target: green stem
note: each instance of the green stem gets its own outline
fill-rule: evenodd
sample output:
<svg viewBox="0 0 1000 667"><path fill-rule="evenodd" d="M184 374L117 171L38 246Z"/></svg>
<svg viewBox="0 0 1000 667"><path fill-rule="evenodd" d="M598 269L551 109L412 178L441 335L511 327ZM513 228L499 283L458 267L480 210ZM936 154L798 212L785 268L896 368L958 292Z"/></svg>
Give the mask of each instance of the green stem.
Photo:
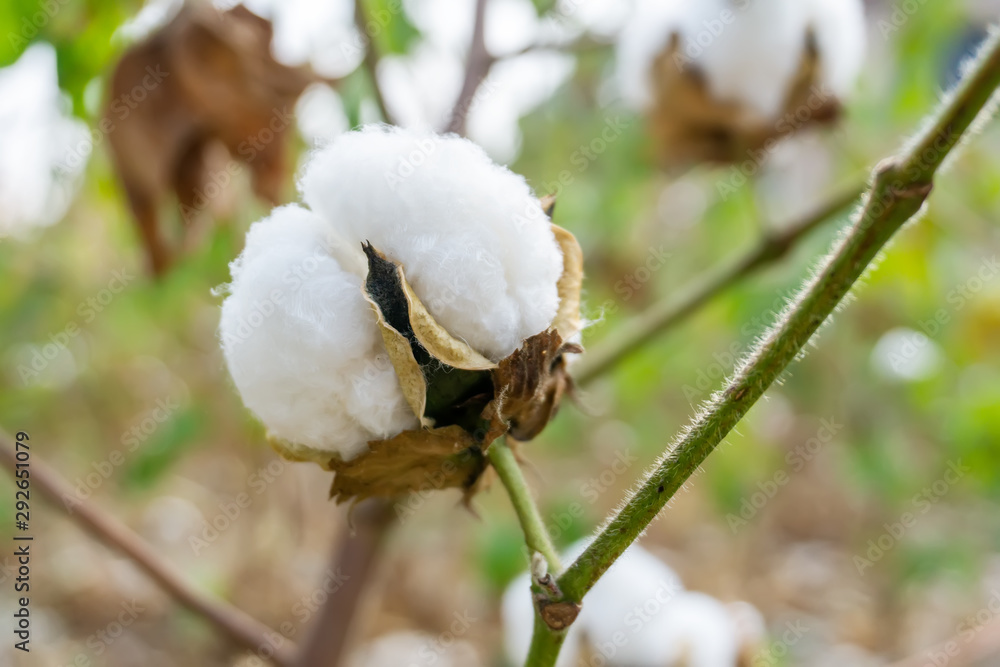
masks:
<svg viewBox="0 0 1000 667"><path fill-rule="evenodd" d="M535 615L533 636L528 655L524 667L541 667L547 665L555 665L560 651L568 631L554 631L546 625L537 612Z"/></svg>
<svg viewBox="0 0 1000 667"><path fill-rule="evenodd" d="M505 442L496 441L489 448L487 455L508 493L522 528L528 548L532 551L540 553L546 559L551 573L556 574L562 572L560 559L542 519L529 488L513 452Z"/></svg>
<svg viewBox="0 0 1000 667"><path fill-rule="evenodd" d="M582 386L611 369L620 362L639 351L662 334L693 314L719 294L748 276L776 262L786 256L796 243L822 224L854 203L865 191L866 183L862 182L845 188L816 209L790 225L782 225L779 231L767 233L755 248L724 268L700 279L666 299L662 300L624 324L613 334L592 348L575 364L573 375L575 382Z"/></svg>
<svg viewBox="0 0 1000 667"><path fill-rule="evenodd" d="M595 540L557 580L563 599L579 603L599 578L646 528L676 492L769 387L780 376L836 308L893 235L919 212L930 192L934 174L990 102L1000 83L1000 32L991 37L953 94L949 96L917 139L901 155L878 165L863 207L815 276L811 278L777 325L758 344L749 357L740 364L725 388L717 393L680 436L627 502L607 523ZM547 651L531 667L551 667L556 659ZM553 641L537 637L535 642L544 645ZM536 628L536 634L549 634L545 628Z"/></svg>

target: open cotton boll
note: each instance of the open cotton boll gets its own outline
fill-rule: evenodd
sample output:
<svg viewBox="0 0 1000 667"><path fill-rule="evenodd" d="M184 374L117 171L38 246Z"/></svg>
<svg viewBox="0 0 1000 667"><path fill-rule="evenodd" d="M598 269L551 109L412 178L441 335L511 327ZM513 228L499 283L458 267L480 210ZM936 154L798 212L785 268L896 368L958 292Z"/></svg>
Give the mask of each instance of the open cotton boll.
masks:
<svg viewBox="0 0 1000 667"><path fill-rule="evenodd" d="M350 257L321 217L296 205L276 208L269 217L251 225L243 253L230 264L232 278L222 310L220 329L223 351L231 376L246 406L265 424L271 435L290 444L293 453L297 444L340 456L347 460L366 450L367 441L385 438L418 424L405 401L394 369L386 356L373 311L361 292L362 277L345 269L336 256Z"/></svg>
<svg viewBox="0 0 1000 667"><path fill-rule="evenodd" d="M299 184L304 200L354 249L366 240L392 260L401 264L414 291L443 328L495 362L512 353L526 337L545 331L555 316L559 300L556 284L562 271L562 255L547 219L523 177L493 163L481 148L463 138L377 126L342 135L313 155Z"/></svg>
<svg viewBox="0 0 1000 667"><path fill-rule="evenodd" d="M735 103L764 120L776 119L784 109L792 83L800 69L807 47L809 30L813 33L821 66L820 81L839 97L847 93L862 65L865 42L863 10L860 0L752 0L737 3L730 0L710 0L694 3L683 0L640 0L631 20L621 34L618 45L618 78L623 97L631 106L646 109L654 100L652 72L655 61L665 52L675 35L678 40L677 61L702 73L710 94L721 103Z"/></svg>

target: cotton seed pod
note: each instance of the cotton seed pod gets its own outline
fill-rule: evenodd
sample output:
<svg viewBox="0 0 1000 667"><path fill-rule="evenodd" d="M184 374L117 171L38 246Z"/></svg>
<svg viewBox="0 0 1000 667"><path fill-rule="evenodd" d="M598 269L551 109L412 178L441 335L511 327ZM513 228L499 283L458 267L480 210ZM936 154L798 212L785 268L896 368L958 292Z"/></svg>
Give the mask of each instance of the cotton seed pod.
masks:
<svg viewBox="0 0 1000 667"><path fill-rule="evenodd" d="M864 60L865 26L861 0L709 0L693 3L682 0L641 0L628 25L621 33L617 49L618 82L625 101L647 114L661 165L668 170L683 169L702 162L723 164L758 158L780 138L808 126L834 122Z"/></svg>
<svg viewBox="0 0 1000 667"><path fill-rule="evenodd" d="M375 496L392 497L424 487L474 489L485 466L484 451L494 439L509 432L521 441L534 437L550 419L570 385L565 357L583 350L569 340L579 335L582 254L572 235L550 223L551 203L534 198L524 179L492 163L482 150L464 139L373 126L344 135L312 156L300 185L310 210L298 205L282 207L251 227L244 252L231 265L232 279L223 305L220 332L228 368L245 403L268 428L271 444L288 459L314 461L336 473L331 494L339 501Z"/></svg>

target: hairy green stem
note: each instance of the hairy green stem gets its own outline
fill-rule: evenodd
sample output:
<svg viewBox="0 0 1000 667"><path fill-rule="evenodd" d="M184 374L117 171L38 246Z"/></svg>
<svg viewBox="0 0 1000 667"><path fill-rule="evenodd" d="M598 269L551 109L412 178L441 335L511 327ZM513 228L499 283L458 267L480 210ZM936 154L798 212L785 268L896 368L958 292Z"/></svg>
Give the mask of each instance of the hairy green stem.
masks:
<svg viewBox="0 0 1000 667"><path fill-rule="evenodd" d="M774 328L756 346L727 383L685 429L627 502L607 523L589 547L557 580L562 599L579 603L594 584L646 527L766 390L779 377L836 308L893 235L919 212L930 192L934 174L987 107L1000 83L1000 34L994 32L952 95L948 96L930 122L900 156L884 161L877 167L863 206L818 272L811 278ZM536 659L529 667L549 667L554 664L561 637L536 624Z"/></svg>
<svg viewBox="0 0 1000 667"><path fill-rule="evenodd" d="M513 451L505 442L496 441L489 448L487 455L503 484L511 500L525 536L526 544L531 551L540 553L547 561L550 572L554 574L562 572L560 559L535 503L530 489L522 473Z"/></svg>

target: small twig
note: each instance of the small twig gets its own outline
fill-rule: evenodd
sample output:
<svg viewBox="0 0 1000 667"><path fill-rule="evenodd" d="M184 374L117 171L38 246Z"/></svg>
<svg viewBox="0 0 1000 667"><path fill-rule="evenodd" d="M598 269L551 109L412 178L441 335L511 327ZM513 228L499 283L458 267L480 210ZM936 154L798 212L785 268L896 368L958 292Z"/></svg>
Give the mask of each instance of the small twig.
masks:
<svg viewBox="0 0 1000 667"><path fill-rule="evenodd" d="M965 134L984 113L1000 86L1000 32L995 31L968 70L954 93L947 98L917 139L897 157L885 161L877 167L864 205L815 276L811 278L780 320L738 367L734 375L695 418L623 506L607 522L593 542L556 581L565 600L578 603L622 553L643 532L674 495L796 357L840 303L895 233L920 211L930 193L934 175ZM561 637L538 625L533 640L543 658L530 663L532 667L552 667L559 650L542 650L559 644Z"/></svg>
<svg viewBox="0 0 1000 667"><path fill-rule="evenodd" d="M474 23L462 86L458 97L453 108L445 131L465 135L467 116L479 87L488 74L494 60L487 50L485 44L485 17L487 6L487 0L476 0Z"/></svg>
<svg viewBox="0 0 1000 667"><path fill-rule="evenodd" d="M354 532L350 535L346 529L332 552L329 568L343 579L338 589L329 595L318 615L293 667L327 667L340 664L354 619L364 592L377 563L377 556L386 534L393 521L393 513L390 504L378 499L372 499L357 506L353 512Z"/></svg>
<svg viewBox="0 0 1000 667"><path fill-rule="evenodd" d="M294 646L285 638L277 648L269 638L281 636L242 611L223 601L211 597L192 587L174 567L160 558L152 548L130 529L99 509L91 502L78 499L72 486L42 460L38 452L33 450L30 459L30 474L31 488L67 513L71 519L107 546L126 555L183 606L206 619L236 643L262 656L273 655L272 660L280 666L292 665ZM15 445L9 435L0 429L0 462L11 471L16 469Z"/></svg>
<svg viewBox="0 0 1000 667"><path fill-rule="evenodd" d="M497 440L489 448L487 454L490 461L496 471L510 498L522 528L528 548L543 555L548 563L549 570L553 575L563 572L560 559L538 510L530 490L512 450L506 443Z"/></svg>
<svg viewBox="0 0 1000 667"><path fill-rule="evenodd" d="M377 72L380 56L373 36L368 33L367 26L368 19L364 7L364 0L355 0L355 23L357 28L364 37L366 44L363 62L370 78L373 95L382 117L389 124L396 124L395 120L388 110L378 79Z"/></svg>
<svg viewBox="0 0 1000 667"><path fill-rule="evenodd" d="M720 294L752 274L783 259L797 243L822 224L854 203L864 193L866 184L862 182L844 189L814 211L792 224L764 236L755 248L734 262L680 290L678 295L671 295L620 326L615 333L591 348L575 365L573 375L577 385L587 384L633 354L637 353L655 339L682 322Z"/></svg>

